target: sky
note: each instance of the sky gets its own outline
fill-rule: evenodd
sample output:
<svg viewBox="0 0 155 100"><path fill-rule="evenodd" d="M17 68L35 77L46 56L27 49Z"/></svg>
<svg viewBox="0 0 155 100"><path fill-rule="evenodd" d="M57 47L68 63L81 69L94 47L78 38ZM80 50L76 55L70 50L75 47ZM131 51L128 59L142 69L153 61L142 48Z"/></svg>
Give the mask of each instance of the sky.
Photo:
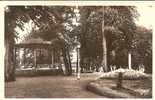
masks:
<svg viewBox="0 0 155 100"><path fill-rule="evenodd" d="M138 19L139 20L135 22L139 25L141 25L147 28L152 28L153 26L152 27L155 17L155 13L153 13L155 10L155 6L137 6L137 10L140 15Z"/></svg>

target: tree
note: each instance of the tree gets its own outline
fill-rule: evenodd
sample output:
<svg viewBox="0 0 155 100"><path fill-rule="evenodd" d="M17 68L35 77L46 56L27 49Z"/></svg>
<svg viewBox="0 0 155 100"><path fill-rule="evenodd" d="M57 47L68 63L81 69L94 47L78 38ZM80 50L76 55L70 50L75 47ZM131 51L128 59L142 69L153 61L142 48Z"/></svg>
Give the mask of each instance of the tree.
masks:
<svg viewBox="0 0 155 100"><path fill-rule="evenodd" d="M115 36L119 39L113 40L118 42L118 46L117 49L120 50L127 49L128 51L128 53L130 53L132 48L132 44L133 36L135 32L136 26L134 20L138 15L137 11L136 11L135 7L131 6L117 6L115 7L116 6L108 8L107 9L111 10L112 15L108 14L107 15L107 19L110 19L108 20L107 21L107 26L111 26L114 27L115 31L117 31L115 35Z"/></svg>
<svg viewBox="0 0 155 100"><path fill-rule="evenodd" d="M100 16L99 16L98 12L96 12L100 7L85 6L83 7L79 7L80 13L80 22L79 20L80 26L80 41L81 45L80 52L80 59L81 63L80 64L82 68L83 69L87 67L91 67L94 62L95 64L95 60L97 59L101 59L102 57L102 48L98 48L102 46L101 41L102 41L100 35L101 37L101 22L100 24L101 20L97 17L102 17Z"/></svg>
<svg viewBox="0 0 155 100"><path fill-rule="evenodd" d="M144 27L140 26L137 26L134 38L133 47L134 47L134 51L136 52L133 56L133 67L134 65L136 70L137 68L140 64L143 64L145 67L145 72L148 73L152 73L152 29L148 29ZM137 61L139 62L136 62Z"/></svg>
<svg viewBox="0 0 155 100"><path fill-rule="evenodd" d="M104 66L104 70L107 71L109 71L110 59L110 54L112 51L119 52L121 50L125 49L129 50L131 47L133 34L134 34L135 27L134 18L138 17L137 16L137 13L135 9L135 7L129 6L110 6L98 7L91 6L87 7L82 7L81 10L81 35L80 39L82 40L81 43L81 49L83 56L87 54L88 58L89 57L97 59L93 55L94 54L96 54L96 52L99 52L99 56L101 60L102 58L102 65ZM100 52L96 50L96 48L99 50L100 50ZM99 40L98 42L95 40ZM95 47L95 44L96 45L98 46ZM118 55L120 53L116 54ZM96 57L98 56L97 54ZM88 43L88 47L87 45ZM90 54L89 52L90 50Z"/></svg>
<svg viewBox="0 0 155 100"><path fill-rule="evenodd" d="M5 80L10 81L15 79L15 68L13 58L13 49L15 41L15 37L19 35L18 34L16 30L15 32L15 28L18 27L22 30L24 30L24 24L30 22L28 21L32 21L34 25L34 28L28 36L29 37L37 37L37 36L42 38L45 40L51 40L55 38L59 38L58 33L62 33L61 34L64 38L59 39L64 41L63 42L69 46L71 43L69 42L71 42L69 38L67 39L66 37L70 31L68 32L66 28L66 23L70 24L74 13L73 12L73 7L61 6L62 7L50 6L9 6L5 12L5 46L6 50L5 59ZM69 65L66 65L66 68L69 68L69 75L70 75L72 71L71 70L70 58L69 53L67 53L69 49L68 50L68 46L67 49L64 49L67 56L64 56L65 59L69 60Z"/></svg>
<svg viewBox="0 0 155 100"><path fill-rule="evenodd" d="M38 25L39 29L39 30L38 34L34 34L37 35L39 37L43 38L45 40L52 40L57 38L59 39L57 40L62 42L61 45L63 48L61 48L62 50L64 60L65 64L66 70L67 75L71 75L72 73L71 63L70 59L70 55L69 53L70 47L72 44L72 40L69 36L70 34L70 30L68 28L72 27L68 25L72 24L71 23L71 20L73 16L73 8L71 7L67 7L63 6L59 7L52 6L49 6L45 7L40 7L36 9L35 9L37 13L35 16L34 14L35 18L33 19L37 24L35 25ZM37 16L40 16L40 18L37 18ZM33 18L31 15L31 19Z"/></svg>
<svg viewBox="0 0 155 100"><path fill-rule="evenodd" d="M5 81L14 81L15 79L15 74L14 55L13 56L14 52L14 47L15 39L17 36L17 34L14 29L16 26L17 24L20 28L21 24L18 23L16 19L18 19L19 18L19 22L20 20L20 18L18 17L21 17L21 16L18 16L20 12L17 13L16 11L17 9L13 7L12 8L11 10L10 7L6 7L5 12L5 52L6 50L5 57Z"/></svg>

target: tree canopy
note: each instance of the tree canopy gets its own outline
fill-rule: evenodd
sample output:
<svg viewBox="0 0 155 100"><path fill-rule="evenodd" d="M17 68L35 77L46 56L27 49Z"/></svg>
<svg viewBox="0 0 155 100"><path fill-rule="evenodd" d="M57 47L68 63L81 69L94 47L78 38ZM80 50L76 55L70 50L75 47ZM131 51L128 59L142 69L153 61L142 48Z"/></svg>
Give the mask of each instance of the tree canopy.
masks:
<svg viewBox="0 0 155 100"><path fill-rule="evenodd" d="M5 44L9 44L11 45L6 45L9 50L13 53L13 46L15 43L15 39L18 39L19 34L17 28L25 32L25 25L30 23L30 29L27 29L27 33L29 33L24 36L24 40L31 38L42 38L43 40L47 40L53 42L58 46L63 48L64 52L63 56L66 56L65 62L70 59L68 51L75 48L80 42L81 46L80 51L81 66L85 63L89 63L89 67L92 66L90 63L98 63L98 66L102 66L102 61L105 60L103 55L107 54L107 66L116 65L117 67L122 66L122 67L127 66L127 55L129 52L133 52L134 59L135 59L141 56L145 58L141 62L146 66L152 66L152 61L150 62L146 59L152 59L152 31L142 27L136 26L135 20L139 15L137 11L135 6L81 6L77 7L71 6L8 6L5 10ZM13 61L13 55L9 61ZM135 57L135 53L138 53ZM103 52L106 51L107 53Z"/></svg>
<svg viewBox="0 0 155 100"><path fill-rule="evenodd" d="M129 52L132 47L134 34L136 29L135 19L138 17L138 14L135 7L133 6L108 6L100 7L91 6L87 7L81 7L81 42L82 56L85 55L87 55L84 57L88 57L96 59L99 56L101 60L104 52L102 43L103 39L103 34L105 34L106 39L107 51L108 53L107 52L108 57L110 57L110 53L114 50L118 56L120 56L119 52L122 50L126 49ZM104 25L104 31L103 33L102 27ZM109 61L113 58L108 58ZM122 61L119 61L119 63L122 63ZM112 63L111 62L107 62L110 63ZM122 57L117 57L120 58ZM127 58L126 61L127 63Z"/></svg>

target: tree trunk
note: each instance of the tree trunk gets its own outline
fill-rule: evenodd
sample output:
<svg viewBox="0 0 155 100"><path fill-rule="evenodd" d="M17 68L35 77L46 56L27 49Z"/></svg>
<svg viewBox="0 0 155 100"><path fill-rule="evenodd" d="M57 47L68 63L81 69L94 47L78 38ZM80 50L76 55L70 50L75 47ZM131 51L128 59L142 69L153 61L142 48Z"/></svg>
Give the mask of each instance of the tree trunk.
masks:
<svg viewBox="0 0 155 100"><path fill-rule="evenodd" d="M68 63L69 65L69 75L72 75L72 69L70 56L68 48L66 52L67 52Z"/></svg>
<svg viewBox="0 0 155 100"><path fill-rule="evenodd" d="M68 50L64 49L62 51L64 63L65 64L65 68L66 70L65 71L67 72L65 72L67 76L71 75L71 68L70 70L71 66L70 67L71 64L69 60L70 58L68 56L67 51Z"/></svg>
<svg viewBox="0 0 155 100"><path fill-rule="evenodd" d="M14 60L14 56L13 53L14 55L13 50L13 45L12 41L8 40L6 40L5 47L5 81L7 82L11 81L15 81L15 69Z"/></svg>
<svg viewBox="0 0 155 100"><path fill-rule="evenodd" d="M111 53L108 47L107 48L107 54L106 52L107 56L106 54L107 64L107 68L108 66L107 71L110 71L111 60L111 56L110 53ZM106 42L107 42L107 41L106 40Z"/></svg>
<svg viewBox="0 0 155 100"><path fill-rule="evenodd" d="M81 45L79 53L80 51L79 55L80 53L79 57L80 55L80 65L79 66L81 67L81 71L85 70L84 69L83 61L85 57L85 53L87 52L86 49L86 41L87 43L86 37L87 33L86 35L88 28L88 21L87 21L91 11L89 11L87 7L83 7L81 13L81 20L80 20L82 24L82 28L80 36L80 43Z"/></svg>
<svg viewBox="0 0 155 100"><path fill-rule="evenodd" d="M68 66L67 68L68 65L66 55L64 48L62 51L62 54L65 66L65 74L68 74Z"/></svg>
<svg viewBox="0 0 155 100"><path fill-rule="evenodd" d="M77 49L77 59L76 68L76 72L78 75L79 65L79 52L77 47L76 51Z"/></svg>
<svg viewBox="0 0 155 100"><path fill-rule="evenodd" d="M104 6L103 8L103 15L102 28L102 35L103 39L102 39L103 53L103 58L102 63L103 69L106 73L108 71L107 62L107 49L106 38L104 30L105 25L104 27Z"/></svg>

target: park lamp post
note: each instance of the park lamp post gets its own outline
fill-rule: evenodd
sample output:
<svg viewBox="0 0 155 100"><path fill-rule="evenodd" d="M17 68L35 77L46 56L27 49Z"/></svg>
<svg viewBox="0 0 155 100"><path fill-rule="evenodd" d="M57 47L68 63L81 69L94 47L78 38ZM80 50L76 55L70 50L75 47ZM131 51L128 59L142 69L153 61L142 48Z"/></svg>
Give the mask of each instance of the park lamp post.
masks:
<svg viewBox="0 0 155 100"><path fill-rule="evenodd" d="M79 81L80 77L80 47L81 47L80 43L78 43L77 48L77 69L76 70L77 74L77 78Z"/></svg>

